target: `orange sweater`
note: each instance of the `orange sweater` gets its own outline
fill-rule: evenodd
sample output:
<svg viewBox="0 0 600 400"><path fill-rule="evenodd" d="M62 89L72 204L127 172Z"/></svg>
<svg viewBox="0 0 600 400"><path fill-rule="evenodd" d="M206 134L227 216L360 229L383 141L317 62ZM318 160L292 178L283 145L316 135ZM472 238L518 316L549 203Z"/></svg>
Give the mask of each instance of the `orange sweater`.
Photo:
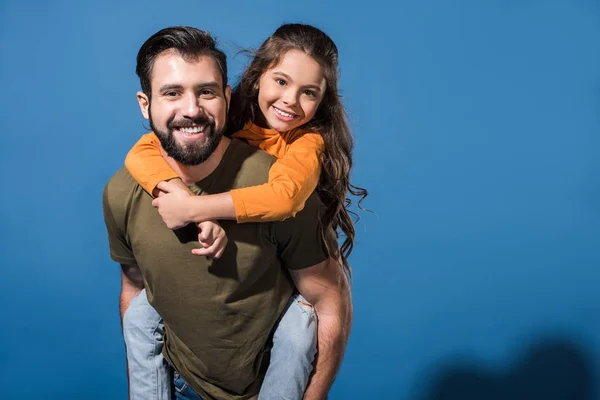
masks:
<svg viewBox="0 0 600 400"><path fill-rule="evenodd" d="M278 159L270 169L268 182L262 185L231 190L237 222L255 222L278 221L295 216L304 206L305 202L318 185L321 169L321 157L324 151L324 143L321 134L298 129L282 133L271 129L265 129L248 122L241 131L236 132L233 137L244 140L252 146L262 149ZM129 152L125 161L125 165L131 174L148 193L152 193L159 182L178 177L161 155L159 140L153 132L143 136Z"/></svg>

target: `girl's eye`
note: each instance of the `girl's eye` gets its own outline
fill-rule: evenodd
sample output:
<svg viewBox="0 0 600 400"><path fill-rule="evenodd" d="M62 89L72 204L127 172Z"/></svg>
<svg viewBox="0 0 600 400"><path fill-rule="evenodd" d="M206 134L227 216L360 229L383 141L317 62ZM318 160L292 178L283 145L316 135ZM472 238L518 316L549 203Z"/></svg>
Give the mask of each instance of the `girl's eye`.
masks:
<svg viewBox="0 0 600 400"><path fill-rule="evenodd" d="M277 78L276 81L279 85L284 86L287 82L284 80L280 78Z"/></svg>
<svg viewBox="0 0 600 400"><path fill-rule="evenodd" d="M316 92L312 90L305 90L304 93L309 96L312 97L316 97Z"/></svg>

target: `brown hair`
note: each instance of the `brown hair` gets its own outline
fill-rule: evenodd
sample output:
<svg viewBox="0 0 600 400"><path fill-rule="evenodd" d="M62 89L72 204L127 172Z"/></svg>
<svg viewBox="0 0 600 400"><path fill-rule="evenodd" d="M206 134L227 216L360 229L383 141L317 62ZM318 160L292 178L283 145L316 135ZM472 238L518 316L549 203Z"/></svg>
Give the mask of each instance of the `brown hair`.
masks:
<svg viewBox="0 0 600 400"><path fill-rule="evenodd" d="M221 75L223 90L227 85L227 74L226 55L221 50L217 48L215 39L206 31L191 27L185 26L173 26L161 30L156 33L146 40L140 49L137 56L136 73L140 79L142 91L150 98L152 94L151 87L151 79L152 71L155 60L163 51L174 50L178 52L184 59L188 60L197 58L201 56L209 56L213 58L219 69Z"/></svg>
<svg viewBox="0 0 600 400"><path fill-rule="evenodd" d="M350 211L351 200L347 197L347 193L360 197L358 205L362 210L361 203L368 194L366 190L350 184L350 174L352 167L352 152L354 143L347 121L347 117L338 93L338 52L335 44L328 35L313 26L300 24L286 24L281 26L253 53L254 57L238 83L232 94L228 132L230 134L241 129L247 121L257 122L261 112L257 102L259 80L266 70L278 64L282 56L291 50L300 50L315 59L323 69L327 84L324 96L313 119L302 127L321 133L325 144L325 150L320 181L316 190L327 209L321 217L323 239L329 226L344 235L345 239L340 249L327 249L332 256L339 257L344 268L351 277L351 270L347 259L352 251L354 244L355 231L351 215L356 216L354 212Z"/></svg>

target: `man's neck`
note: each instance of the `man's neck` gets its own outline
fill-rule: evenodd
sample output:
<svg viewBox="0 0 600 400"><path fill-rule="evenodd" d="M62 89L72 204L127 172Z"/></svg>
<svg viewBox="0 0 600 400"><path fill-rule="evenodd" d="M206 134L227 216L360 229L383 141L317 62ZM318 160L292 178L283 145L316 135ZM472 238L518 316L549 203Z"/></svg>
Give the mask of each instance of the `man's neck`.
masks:
<svg viewBox="0 0 600 400"><path fill-rule="evenodd" d="M205 178L213 172L220 163L225 152L231 141L232 140L223 136L215 151L211 154L207 160L200 164L195 166L184 165L177 162L171 157L167 155L161 147L161 153L169 165L187 186L193 184Z"/></svg>

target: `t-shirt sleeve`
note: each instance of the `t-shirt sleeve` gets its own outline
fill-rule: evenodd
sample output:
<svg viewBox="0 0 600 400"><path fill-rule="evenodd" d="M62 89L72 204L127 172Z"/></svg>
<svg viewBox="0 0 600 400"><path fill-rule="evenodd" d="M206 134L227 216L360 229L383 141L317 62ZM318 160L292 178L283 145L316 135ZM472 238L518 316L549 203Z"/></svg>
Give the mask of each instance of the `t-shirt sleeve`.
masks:
<svg viewBox="0 0 600 400"><path fill-rule="evenodd" d="M135 264L136 261L131 248L125 234L124 223L124 211L119 201L114 201L118 199L111 191L111 183L109 182L106 186L103 193L103 206L104 218L107 231L111 258L116 262L122 264Z"/></svg>
<svg viewBox="0 0 600 400"><path fill-rule="evenodd" d="M275 223L274 229L280 258L284 267L293 270L297 270L307 268L313 266L322 262L329 258L330 254L327 249L326 241L333 256L337 251L338 246L336 233L330 227L322 236L322 230L320 221L320 217L325 209L319 199L317 194L313 193L306 202L305 208L294 217L281 222Z"/></svg>
<svg viewBox="0 0 600 400"><path fill-rule="evenodd" d="M178 177L174 170L170 167L161 154L159 140L157 136L153 133L149 133L142 136L139 140L128 153L125 160L125 165L129 172L145 191L152 195L153 191L160 182L169 180Z"/></svg>
<svg viewBox="0 0 600 400"><path fill-rule="evenodd" d="M236 214L236 220L240 223L253 222L282 221L290 217L294 217L304 206L307 199L315 189L319 181L321 170L321 157L324 150L323 138L317 133L306 133L290 144L286 153L273 164L270 170L268 183L262 185L236 189L230 192L232 197Z"/></svg>

